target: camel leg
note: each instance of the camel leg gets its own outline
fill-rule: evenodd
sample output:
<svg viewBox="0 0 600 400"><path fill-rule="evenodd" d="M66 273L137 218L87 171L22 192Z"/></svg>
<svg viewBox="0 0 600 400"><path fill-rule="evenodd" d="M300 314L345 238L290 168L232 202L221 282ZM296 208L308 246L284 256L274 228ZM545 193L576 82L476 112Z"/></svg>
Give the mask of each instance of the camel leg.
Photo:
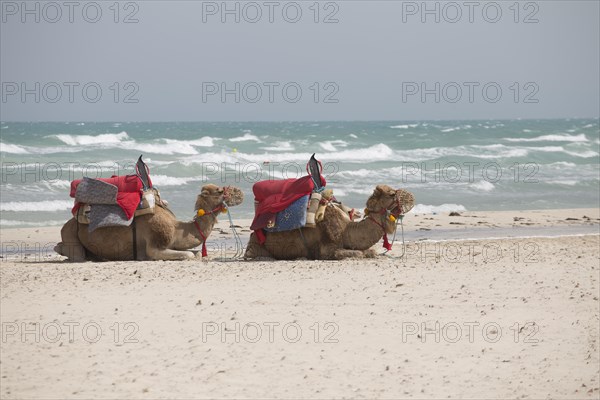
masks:
<svg viewBox="0 0 600 400"><path fill-rule="evenodd" d="M339 249L335 251L335 258L339 260L347 258L363 258L364 256L363 251L359 250Z"/></svg>
<svg viewBox="0 0 600 400"><path fill-rule="evenodd" d="M256 238L256 234L252 233L248 242L244 256L245 261L246 260L266 257L267 258L272 259L272 256L264 246L261 246Z"/></svg>
<svg viewBox="0 0 600 400"><path fill-rule="evenodd" d="M365 250L363 252L364 257L367 258L376 258L378 253L377 252L377 251L372 248Z"/></svg>
<svg viewBox="0 0 600 400"><path fill-rule="evenodd" d="M160 249L154 248L147 244L146 249L146 253L150 260L186 260L195 258L194 252L189 251L183 251L168 249Z"/></svg>
<svg viewBox="0 0 600 400"><path fill-rule="evenodd" d="M62 242L58 243L54 248L55 252L68 258L68 261L73 262L81 262L86 261L86 254L85 249L82 245L77 235L77 222L73 217L61 228L61 236Z"/></svg>
<svg viewBox="0 0 600 400"><path fill-rule="evenodd" d="M328 243L326 244L320 244L318 259L323 260L336 260L337 258L337 253L339 249L338 250L337 244L333 243Z"/></svg>

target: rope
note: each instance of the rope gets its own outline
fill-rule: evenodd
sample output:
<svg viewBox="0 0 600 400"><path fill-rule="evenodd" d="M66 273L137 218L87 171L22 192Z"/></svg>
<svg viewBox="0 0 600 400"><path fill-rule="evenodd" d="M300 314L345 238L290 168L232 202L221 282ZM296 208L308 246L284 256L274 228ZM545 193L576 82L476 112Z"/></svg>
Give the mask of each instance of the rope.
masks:
<svg viewBox="0 0 600 400"><path fill-rule="evenodd" d="M240 236L236 229L230 212L230 208L224 200L223 202L226 209L231 229L234 237L236 249L234 255L231 257L221 257L213 259L213 261L226 262L238 261L243 259L244 251L243 244Z"/></svg>
<svg viewBox="0 0 600 400"><path fill-rule="evenodd" d="M390 250L386 250L380 255L384 255L388 257L396 259L400 259L404 257L406 251L406 247L404 235L403 224L403 219L404 215L400 215L397 219L396 222L395 229L391 244L393 245L395 241L397 232L398 223L400 223L401 230L402 244L402 252L400 256L392 256L387 254Z"/></svg>

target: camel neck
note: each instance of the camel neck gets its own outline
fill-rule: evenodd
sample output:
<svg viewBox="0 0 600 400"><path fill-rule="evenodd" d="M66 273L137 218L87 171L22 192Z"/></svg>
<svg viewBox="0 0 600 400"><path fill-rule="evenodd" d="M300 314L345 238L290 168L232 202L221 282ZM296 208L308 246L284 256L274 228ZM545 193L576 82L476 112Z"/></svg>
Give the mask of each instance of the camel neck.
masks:
<svg viewBox="0 0 600 400"><path fill-rule="evenodd" d="M368 220L371 218L366 218L359 222L350 222L346 229L344 230L343 241L344 248L356 250L367 250L381 240L384 234L384 228L388 231L388 222L384 220L380 227L381 220L376 222Z"/></svg>
<svg viewBox="0 0 600 400"><path fill-rule="evenodd" d="M174 249L187 249L196 247L202 244L203 240L193 220L189 222L179 222L176 228L174 244ZM217 221L217 217L211 214L197 219L198 225L204 237L208 238L214 226Z"/></svg>

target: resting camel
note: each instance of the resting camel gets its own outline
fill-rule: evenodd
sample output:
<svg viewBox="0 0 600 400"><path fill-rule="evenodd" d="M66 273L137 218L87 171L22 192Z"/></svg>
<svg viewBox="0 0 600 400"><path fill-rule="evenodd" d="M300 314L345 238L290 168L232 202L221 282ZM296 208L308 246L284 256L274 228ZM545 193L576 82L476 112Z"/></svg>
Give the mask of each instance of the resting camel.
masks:
<svg viewBox="0 0 600 400"><path fill-rule="evenodd" d="M229 206L235 206L241 204L243 200L243 194L240 189L233 187L225 187L221 188L211 183L202 187L201 192L197 197L195 205L195 217L193 221L187 222L178 221L171 211L157 205L154 214L141 215L135 218L137 260L182 260L194 258L196 254L187 250L201 245L210 234L217 220L217 216L225 207L224 202ZM63 227L61 231L62 242L58 243L54 250L61 255L68 257L69 261L80 262L88 259L101 260L133 260L133 237L132 226L122 227L109 227L99 228L89 234L87 225L79 224L76 219L72 217ZM199 216L198 210L205 210L202 216Z"/></svg>
<svg viewBox="0 0 600 400"><path fill-rule="evenodd" d="M303 228L296 230L283 232L265 233L267 239L263 245L259 244L256 234L252 233L245 254L245 259L265 258L286 259L306 258L313 259L335 259L373 257L377 254L371 247L381 240L384 234L393 234L396 227L395 218L409 211L414 205L414 197L410 193L403 190L395 190L386 185L378 185L366 203L366 217L358 222L350 221L349 217L340 209L334 206L327 207L322 221L318 222L315 228Z"/></svg>

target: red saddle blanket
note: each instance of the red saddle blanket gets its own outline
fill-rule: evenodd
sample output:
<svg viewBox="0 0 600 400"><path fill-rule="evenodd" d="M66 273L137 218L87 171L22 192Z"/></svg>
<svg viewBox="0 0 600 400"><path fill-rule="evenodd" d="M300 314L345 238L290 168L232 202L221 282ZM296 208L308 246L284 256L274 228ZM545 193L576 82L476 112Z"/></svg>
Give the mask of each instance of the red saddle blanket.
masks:
<svg viewBox="0 0 600 400"><path fill-rule="evenodd" d="M256 202L258 202L255 212L255 217L251 226L251 230L257 230L265 228L270 220L274 220L276 213L285 209L298 199L306 195L310 195L314 188L314 183L309 175L298 179L272 180L258 182L252 186Z"/></svg>
<svg viewBox="0 0 600 400"><path fill-rule="evenodd" d="M98 178L98 180L114 185L118 188L117 203L124 211L128 219L132 218L141 200L142 182L136 175L129 175L125 176L114 176L110 178ZM82 180L80 179L71 182L70 197L75 198L77 187ZM80 203L76 202L71 212L75 214L80 207Z"/></svg>

